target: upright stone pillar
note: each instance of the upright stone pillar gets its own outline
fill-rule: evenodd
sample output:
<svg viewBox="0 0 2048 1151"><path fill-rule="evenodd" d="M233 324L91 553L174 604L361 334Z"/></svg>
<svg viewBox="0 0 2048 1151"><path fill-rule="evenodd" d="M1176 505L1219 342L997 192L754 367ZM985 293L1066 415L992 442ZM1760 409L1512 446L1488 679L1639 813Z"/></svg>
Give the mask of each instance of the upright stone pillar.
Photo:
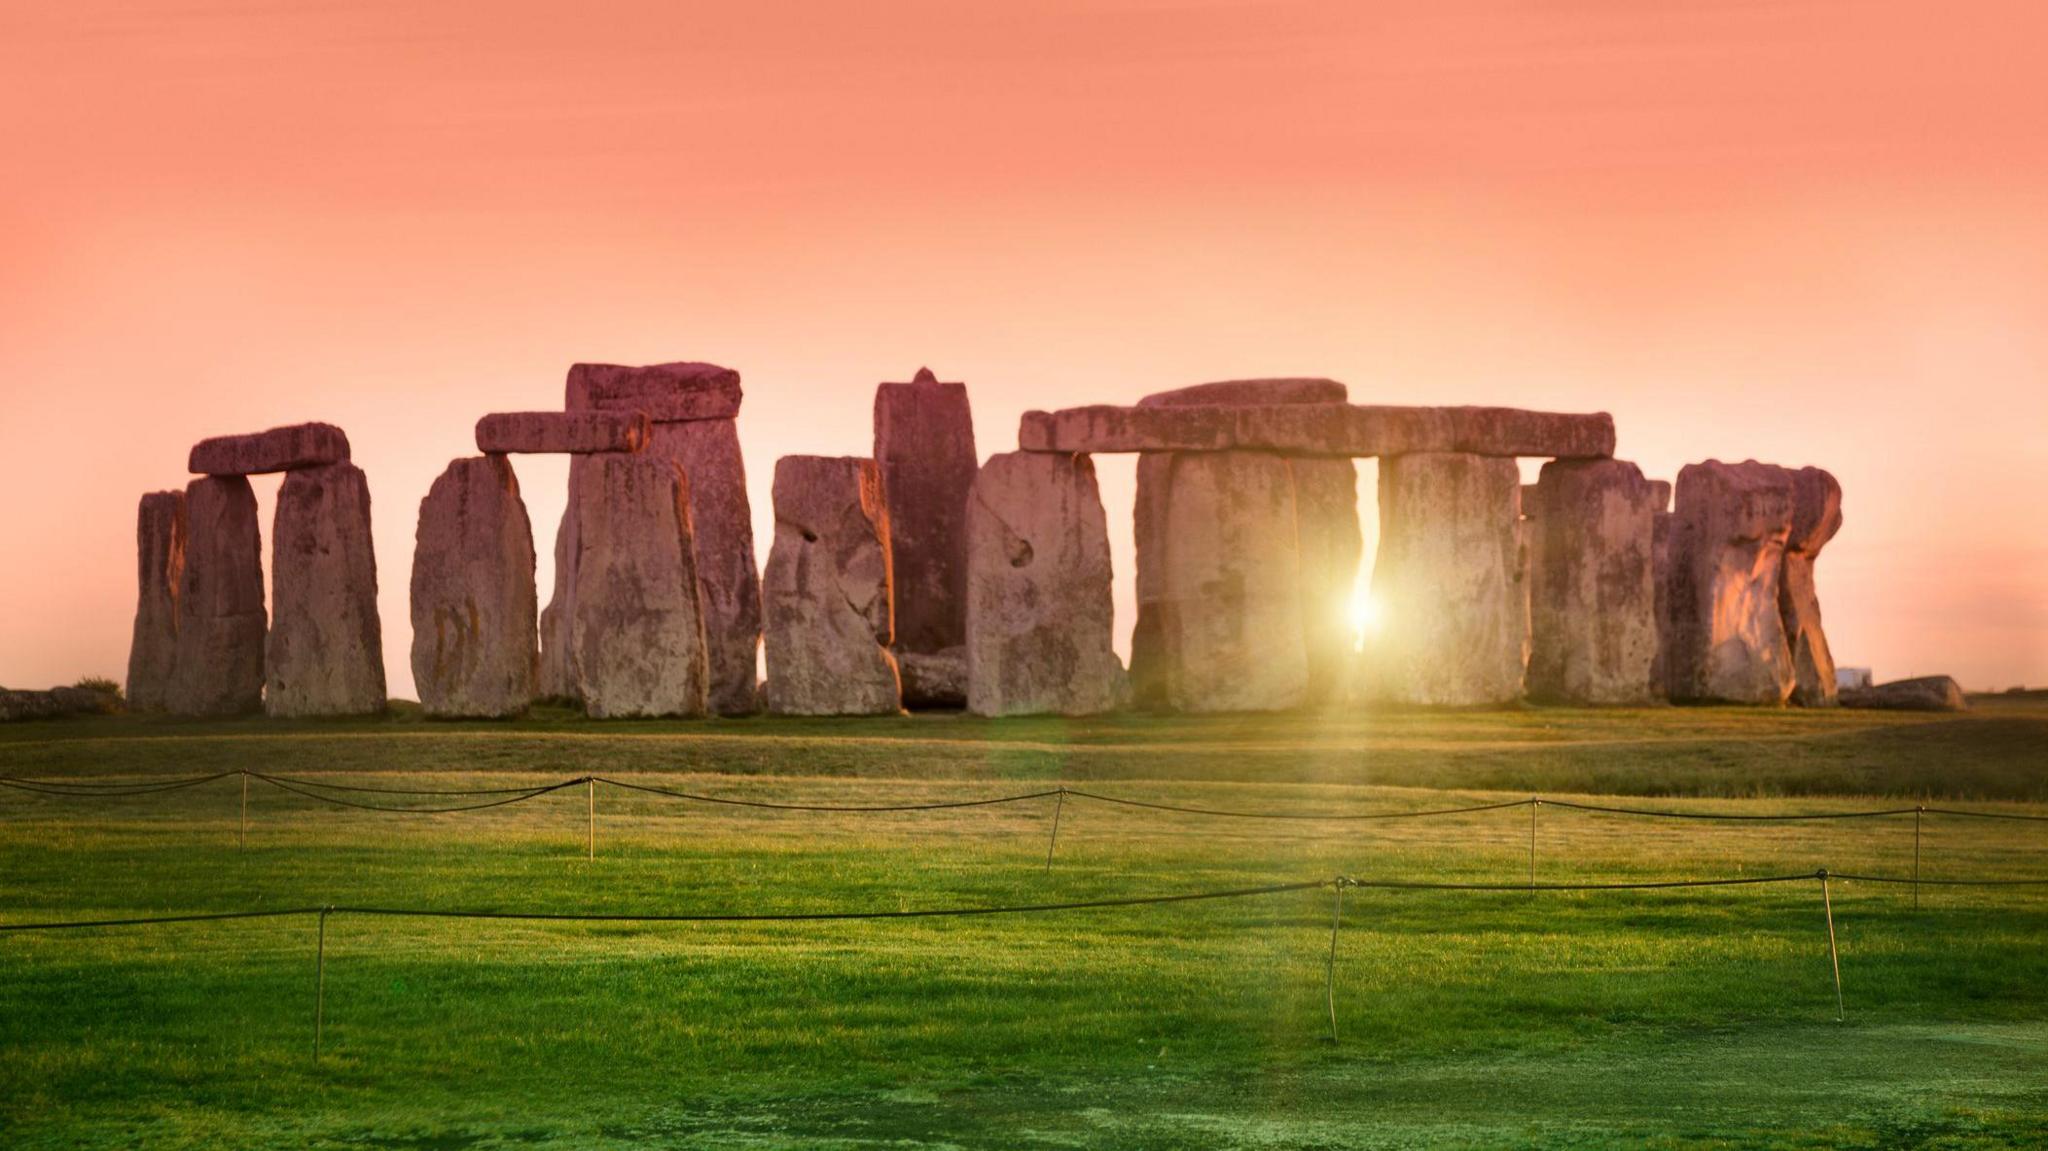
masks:
<svg viewBox="0 0 2048 1151"><path fill-rule="evenodd" d="M742 397L739 373L716 365L686 362L639 367L577 363L568 374L566 406L569 411L645 412L653 424L645 455L676 462L686 473L711 679L710 706L716 714L744 714L757 709L757 663L761 634L761 599L744 468L735 423ZM574 594L579 532L574 500L563 515L555 546L554 594L542 617L542 695L573 696L577 690ZM571 492L579 487L589 457L574 456L571 462Z"/></svg>
<svg viewBox="0 0 2048 1151"><path fill-rule="evenodd" d="M894 715L902 711L899 673L888 647L894 635L889 521L878 468L871 459L787 456L777 461L773 488L776 528L764 579L767 708L773 713L795 715Z"/></svg>
<svg viewBox="0 0 2048 1151"><path fill-rule="evenodd" d="M1421 453L1381 458L1379 467L1380 541L1372 585L1384 622L1367 654L1378 695L1394 702L1468 706L1509 703L1522 695L1528 648L1528 599L1522 580L1519 473L1514 459L1454 453Z"/></svg>
<svg viewBox="0 0 2048 1151"><path fill-rule="evenodd" d="M579 557L573 569L570 595L577 693L590 716L699 716L708 712L710 676L704 615L689 506L689 481L674 460L648 455L608 454L583 457L574 495Z"/></svg>
<svg viewBox="0 0 2048 1151"><path fill-rule="evenodd" d="M258 711L263 705L266 618L260 530L255 497L246 478L238 474L193 479L186 491L188 533L184 569L179 589L175 673L165 693L164 706L175 715L224 716Z"/></svg>
<svg viewBox="0 0 2048 1151"><path fill-rule="evenodd" d="M1831 473L1809 466L1791 473L1794 489L1794 514L1786 549L1780 587L1780 610L1791 656L1794 682L1793 701L1803 707L1833 707L1839 702L1834 664L1823 628L1813 568L1819 552L1842 526L1841 487Z"/></svg>
<svg viewBox="0 0 2048 1151"><path fill-rule="evenodd" d="M894 583L895 653L906 666L910 657L957 657L966 635L967 559L966 508L978 465L968 393L963 383L940 382L928 369L921 369L910 383L884 383L877 386L874 404L874 459L879 469L888 510ZM938 680L931 681L932 693L912 695L912 681L905 676L906 702L914 706L961 706L965 698L948 693Z"/></svg>
<svg viewBox="0 0 2048 1151"><path fill-rule="evenodd" d="M1110 554L1105 517L1090 457L1015 452L995 455L981 468L968 506L967 704L977 715L1090 714L1115 709L1123 692L1123 670L1112 648L1113 624Z"/></svg>
<svg viewBox="0 0 2048 1151"><path fill-rule="evenodd" d="M1544 465L1539 483L1523 490L1531 579L1531 647L1527 693L1533 698L1564 703L1641 705L1657 697L1651 678L1657 651L1656 591L1653 554L1656 492L1634 464L1616 460L1577 461L1554 460Z"/></svg>
<svg viewBox="0 0 2048 1151"><path fill-rule="evenodd" d="M1349 459L1286 458L1267 452L1237 450L1208 453L1145 452L1139 457L1136 509L1136 578L1139 614L1133 634L1131 680L1141 706L1195 711L1287 709L1341 695L1350 649L1349 605L1363 544L1356 508L1356 469ZM1335 381L1308 379L1232 380L1155 394L1140 400L1140 408L1342 403L1347 389ZM1190 519L1206 509L1221 515L1267 517L1275 513L1275 499L1290 505L1279 522L1203 524ZM1183 481L1191 486L1185 499L1177 491Z"/></svg>
<svg viewBox="0 0 2048 1151"><path fill-rule="evenodd" d="M137 543L138 557L138 602L132 633L126 692L129 708L138 711L155 711L164 709L175 671L178 600L185 562L188 529L186 495L182 490L144 494L138 509Z"/></svg>
<svg viewBox="0 0 2048 1151"><path fill-rule="evenodd" d="M511 464L502 454L454 460L435 482L420 507L410 590L413 637L410 658L421 705L429 715L450 717L505 717L524 713L537 691L537 656L535 556L529 520Z"/></svg>
<svg viewBox="0 0 2048 1151"><path fill-rule="evenodd" d="M1667 673L1672 699L1782 705L1793 692L1795 674L1780 609L1781 579L1787 540L1791 532L1796 498L1790 472L1753 461L1737 464L1710 461L1686 466L1678 475L1671 541Z"/></svg>
<svg viewBox="0 0 2048 1151"><path fill-rule="evenodd" d="M363 471L345 462L289 471L279 490L273 529L275 611L266 649L266 711L273 716L359 715L381 712L386 704L369 489Z"/></svg>

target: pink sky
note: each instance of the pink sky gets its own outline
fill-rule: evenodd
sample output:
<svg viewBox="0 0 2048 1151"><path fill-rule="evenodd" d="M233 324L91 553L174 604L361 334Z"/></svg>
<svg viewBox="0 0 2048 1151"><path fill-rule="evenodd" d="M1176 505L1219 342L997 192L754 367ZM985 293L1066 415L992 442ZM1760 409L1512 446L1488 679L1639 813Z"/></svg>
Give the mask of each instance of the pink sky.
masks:
<svg viewBox="0 0 2048 1151"><path fill-rule="evenodd" d="M1014 447L1018 413L1242 375L1331 375L1368 403L1494 403L1615 413L1622 455L1665 477L1712 456L1828 466L1844 483L1847 524L1818 567L1836 657L1887 677L1947 670L1976 688L2048 682L2048 13L2033 3L1663 0L1244 3L1225 0L861 3L197 2L13 1L0 9L0 540L0 685L37 686L126 670L138 494L185 483L184 452L198 437L317 418L344 425L372 484L391 692L410 696L407 590L417 501L486 411L557 407L569 362L707 359L740 369L749 394L740 423L764 559L771 464L782 453L865 454L873 383L929 366L971 386L982 454ZM546 585L566 466L519 458ZM1103 458L1124 631L1130 622L1130 460Z"/></svg>

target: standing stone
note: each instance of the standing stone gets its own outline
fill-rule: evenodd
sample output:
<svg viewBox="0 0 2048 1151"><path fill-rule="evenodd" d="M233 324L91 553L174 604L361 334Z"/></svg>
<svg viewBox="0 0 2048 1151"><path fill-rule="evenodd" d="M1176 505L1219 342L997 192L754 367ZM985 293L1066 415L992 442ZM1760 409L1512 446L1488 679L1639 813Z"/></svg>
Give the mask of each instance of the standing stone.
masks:
<svg viewBox="0 0 2048 1151"><path fill-rule="evenodd" d="M179 592L175 673L165 694L164 705L170 713L191 716L225 716L257 711L263 706L266 616L260 530L255 496L246 478L239 476L211 476L191 481L186 491L188 535Z"/></svg>
<svg viewBox="0 0 2048 1151"><path fill-rule="evenodd" d="M1143 453L1137 471L1136 579L1139 614L1133 635L1131 676L1138 702L1147 707L1192 710L1282 709L1327 700L1341 693L1351 648L1349 609L1363 542L1356 507L1356 470L1350 459L1282 459L1264 451L1226 451L1210 453ZM1173 512L1181 460L1204 460L1190 473L1208 477L1223 489L1270 490L1281 483L1278 469L1285 469L1291 493L1291 542L1255 541L1266 555L1205 555L1205 548L1241 548L1245 533L1287 535L1281 524L1202 527ZM1271 379L1217 382L1146 396L1138 407L1172 407L1341 403L1347 398L1344 384L1320 379ZM1205 643L1180 634L1183 628L1239 636L1226 657L1254 675L1224 702L1209 703L1187 689L1186 661L1213 659ZM1289 611L1298 637L1261 630ZM1260 625L1214 618L1248 610L1261 614ZM1249 586L1234 574L1212 581L1207 573L1216 568L1252 575ZM1272 584L1291 565L1295 573L1291 592ZM1253 501L1242 510L1261 517L1271 510Z"/></svg>
<svg viewBox="0 0 2048 1151"><path fill-rule="evenodd" d="M1527 690L1531 698L1581 704L1644 704L1656 697L1651 674L1658 653L1653 522L1658 511L1656 492L1634 464L1618 460L1554 461L1544 464L1539 483L1524 489L1525 531L1530 557L1531 643Z"/></svg>
<svg viewBox="0 0 2048 1151"><path fill-rule="evenodd" d="M1791 472L1753 461L1735 465L1712 461L1686 466L1678 475L1671 541L1667 673L1672 699L1783 705L1794 688L1792 658L1780 613L1781 580L1786 544L1791 531L1796 498Z"/></svg>
<svg viewBox="0 0 2048 1151"><path fill-rule="evenodd" d="M574 657L577 691L591 717L703 715L708 711L709 671L686 474L671 460L649 456L599 455L585 458L574 494L580 555L573 569Z"/></svg>
<svg viewBox="0 0 2048 1151"><path fill-rule="evenodd" d="M968 393L964 384L938 381L928 369L920 369L911 383L880 383L873 402L874 458L881 475L888 512L894 581L895 647L899 653L935 654L965 643L966 585L966 518L969 493L976 479L977 459ZM913 704L956 707L964 700L911 698Z"/></svg>
<svg viewBox="0 0 2048 1151"><path fill-rule="evenodd" d="M1114 652L1111 565L1106 520L1090 457L1016 452L993 456L980 470L968 508L967 695L969 710L981 715L1090 714L1115 709L1123 689L1123 670Z"/></svg>
<svg viewBox="0 0 2048 1151"><path fill-rule="evenodd" d="M430 716L499 717L522 714L535 695L537 671L535 556L530 525L513 469L503 455L455 459L435 482L420 506L410 590L412 629L411 665L422 706Z"/></svg>
<svg viewBox="0 0 2048 1151"><path fill-rule="evenodd" d="M1309 700L1309 664L1303 615L1303 582L1295 482L1288 460L1264 453L1176 453L1153 471L1167 494L1164 500L1139 502L1138 536L1159 559L1152 579L1140 582L1140 619L1133 635L1133 673L1143 678L1143 705L1183 712L1271 711L1299 707Z"/></svg>
<svg viewBox="0 0 2048 1151"><path fill-rule="evenodd" d="M1815 557L1842 527L1841 486L1830 473L1809 466L1791 473L1794 486L1794 515L1786 549L1780 588L1780 610L1792 660L1794 684L1793 701L1804 707L1833 707L1838 701L1834 663L1823 628L1814 575Z"/></svg>
<svg viewBox="0 0 2048 1151"><path fill-rule="evenodd" d="M1382 609L1383 625L1369 654L1380 696L1396 702L1438 705L1495 705L1513 701L1522 695L1529 637L1527 595L1522 579L1519 471L1513 459L1454 453L1423 453L1382 458L1379 467L1380 540L1373 580L1374 594Z"/></svg>
<svg viewBox="0 0 2048 1151"><path fill-rule="evenodd" d="M566 601L573 614L566 625L574 646L566 663L575 678L572 691L592 717L704 715L708 710L709 668L686 473L671 460L652 456L594 455L578 460L570 513L577 526L576 555Z"/></svg>
<svg viewBox="0 0 2048 1151"><path fill-rule="evenodd" d="M381 712L386 704L369 489L364 472L350 463L289 471L279 490L273 526L275 612L266 650L266 711L273 716L359 715Z"/></svg>
<svg viewBox="0 0 2048 1151"><path fill-rule="evenodd" d="M138 604L133 626L126 688L129 707L140 712L164 709L175 671L180 584L183 576L188 532L186 494L181 490L145 494L139 503L137 533L138 563Z"/></svg>
<svg viewBox="0 0 2048 1151"><path fill-rule="evenodd" d="M687 477L711 677L710 706L718 715L743 714L756 710L762 607L745 473L734 419L741 401L740 375L731 369L703 363L676 363L639 367L599 364L575 364L568 375L566 405L568 411L644 411L654 423L645 455L677 462ZM541 692L554 698L576 695L574 577L578 553L577 501L569 501L556 536L554 593L541 618L542 649ZM571 459L570 488L576 491L590 455Z"/></svg>
<svg viewBox="0 0 2048 1151"><path fill-rule="evenodd" d="M897 714L902 710L899 672L888 647L894 635L889 521L878 467L871 459L787 456L777 461L773 486L776 526L764 580L767 708L773 713L795 715Z"/></svg>

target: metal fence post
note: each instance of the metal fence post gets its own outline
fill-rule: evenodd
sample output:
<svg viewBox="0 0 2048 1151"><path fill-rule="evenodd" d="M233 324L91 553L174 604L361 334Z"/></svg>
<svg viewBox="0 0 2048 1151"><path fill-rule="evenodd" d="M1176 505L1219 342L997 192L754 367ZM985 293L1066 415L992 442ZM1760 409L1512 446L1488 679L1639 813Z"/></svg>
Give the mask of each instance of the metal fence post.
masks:
<svg viewBox="0 0 2048 1151"><path fill-rule="evenodd" d="M317 1064L320 1058L324 1025L324 949L327 920L333 907L324 907L319 911L316 953L316 1008L313 1044L313 1061Z"/></svg>
<svg viewBox="0 0 2048 1151"><path fill-rule="evenodd" d="M1326 963L1326 1005L1330 1028L1330 1042L1338 1042L1337 1019L1334 1002L1334 973L1342 911L1342 894L1346 882L1341 876L1332 880L1333 894L1333 912L1330 947Z"/></svg>
<svg viewBox="0 0 2048 1151"><path fill-rule="evenodd" d="M1529 803L1529 853L1528 884L1532 888L1536 885L1536 847L1537 825L1537 809L1541 804L1540 798L1532 797Z"/></svg>
<svg viewBox="0 0 2048 1151"><path fill-rule="evenodd" d="M1914 826L1913 887L1913 909L1917 912L1920 906L1921 848L1922 816L1925 810L1924 804L1916 806Z"/></svg>
<svg viewBox="0 0 2048 1151"><path fill-rule="evenodd" d="M590 861L594 862L595 854L595 782L594 777L586 777L588 815L587 856Z"/></svg>
<svg viewBox="0 0 2048 1151"><path fill-rule="evenodd" d="M240 823L238 830L238 850L245 850L248 818L248 773L245 768L240 771L241 793Z"/></svg>

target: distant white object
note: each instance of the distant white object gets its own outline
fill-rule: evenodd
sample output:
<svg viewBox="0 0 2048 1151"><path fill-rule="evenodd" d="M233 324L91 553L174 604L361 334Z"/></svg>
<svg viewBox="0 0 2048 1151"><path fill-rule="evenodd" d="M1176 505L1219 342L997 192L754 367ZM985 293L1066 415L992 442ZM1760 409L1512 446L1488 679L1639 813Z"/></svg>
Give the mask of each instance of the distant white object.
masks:
<svg viewBox="0 0 2048 1151"><path fill-rule="evenodd" d="M1872 669L1865 667L1838 667L1835 676L1837 689L1865 689L1873 686L1873 676Z"/></svg>

